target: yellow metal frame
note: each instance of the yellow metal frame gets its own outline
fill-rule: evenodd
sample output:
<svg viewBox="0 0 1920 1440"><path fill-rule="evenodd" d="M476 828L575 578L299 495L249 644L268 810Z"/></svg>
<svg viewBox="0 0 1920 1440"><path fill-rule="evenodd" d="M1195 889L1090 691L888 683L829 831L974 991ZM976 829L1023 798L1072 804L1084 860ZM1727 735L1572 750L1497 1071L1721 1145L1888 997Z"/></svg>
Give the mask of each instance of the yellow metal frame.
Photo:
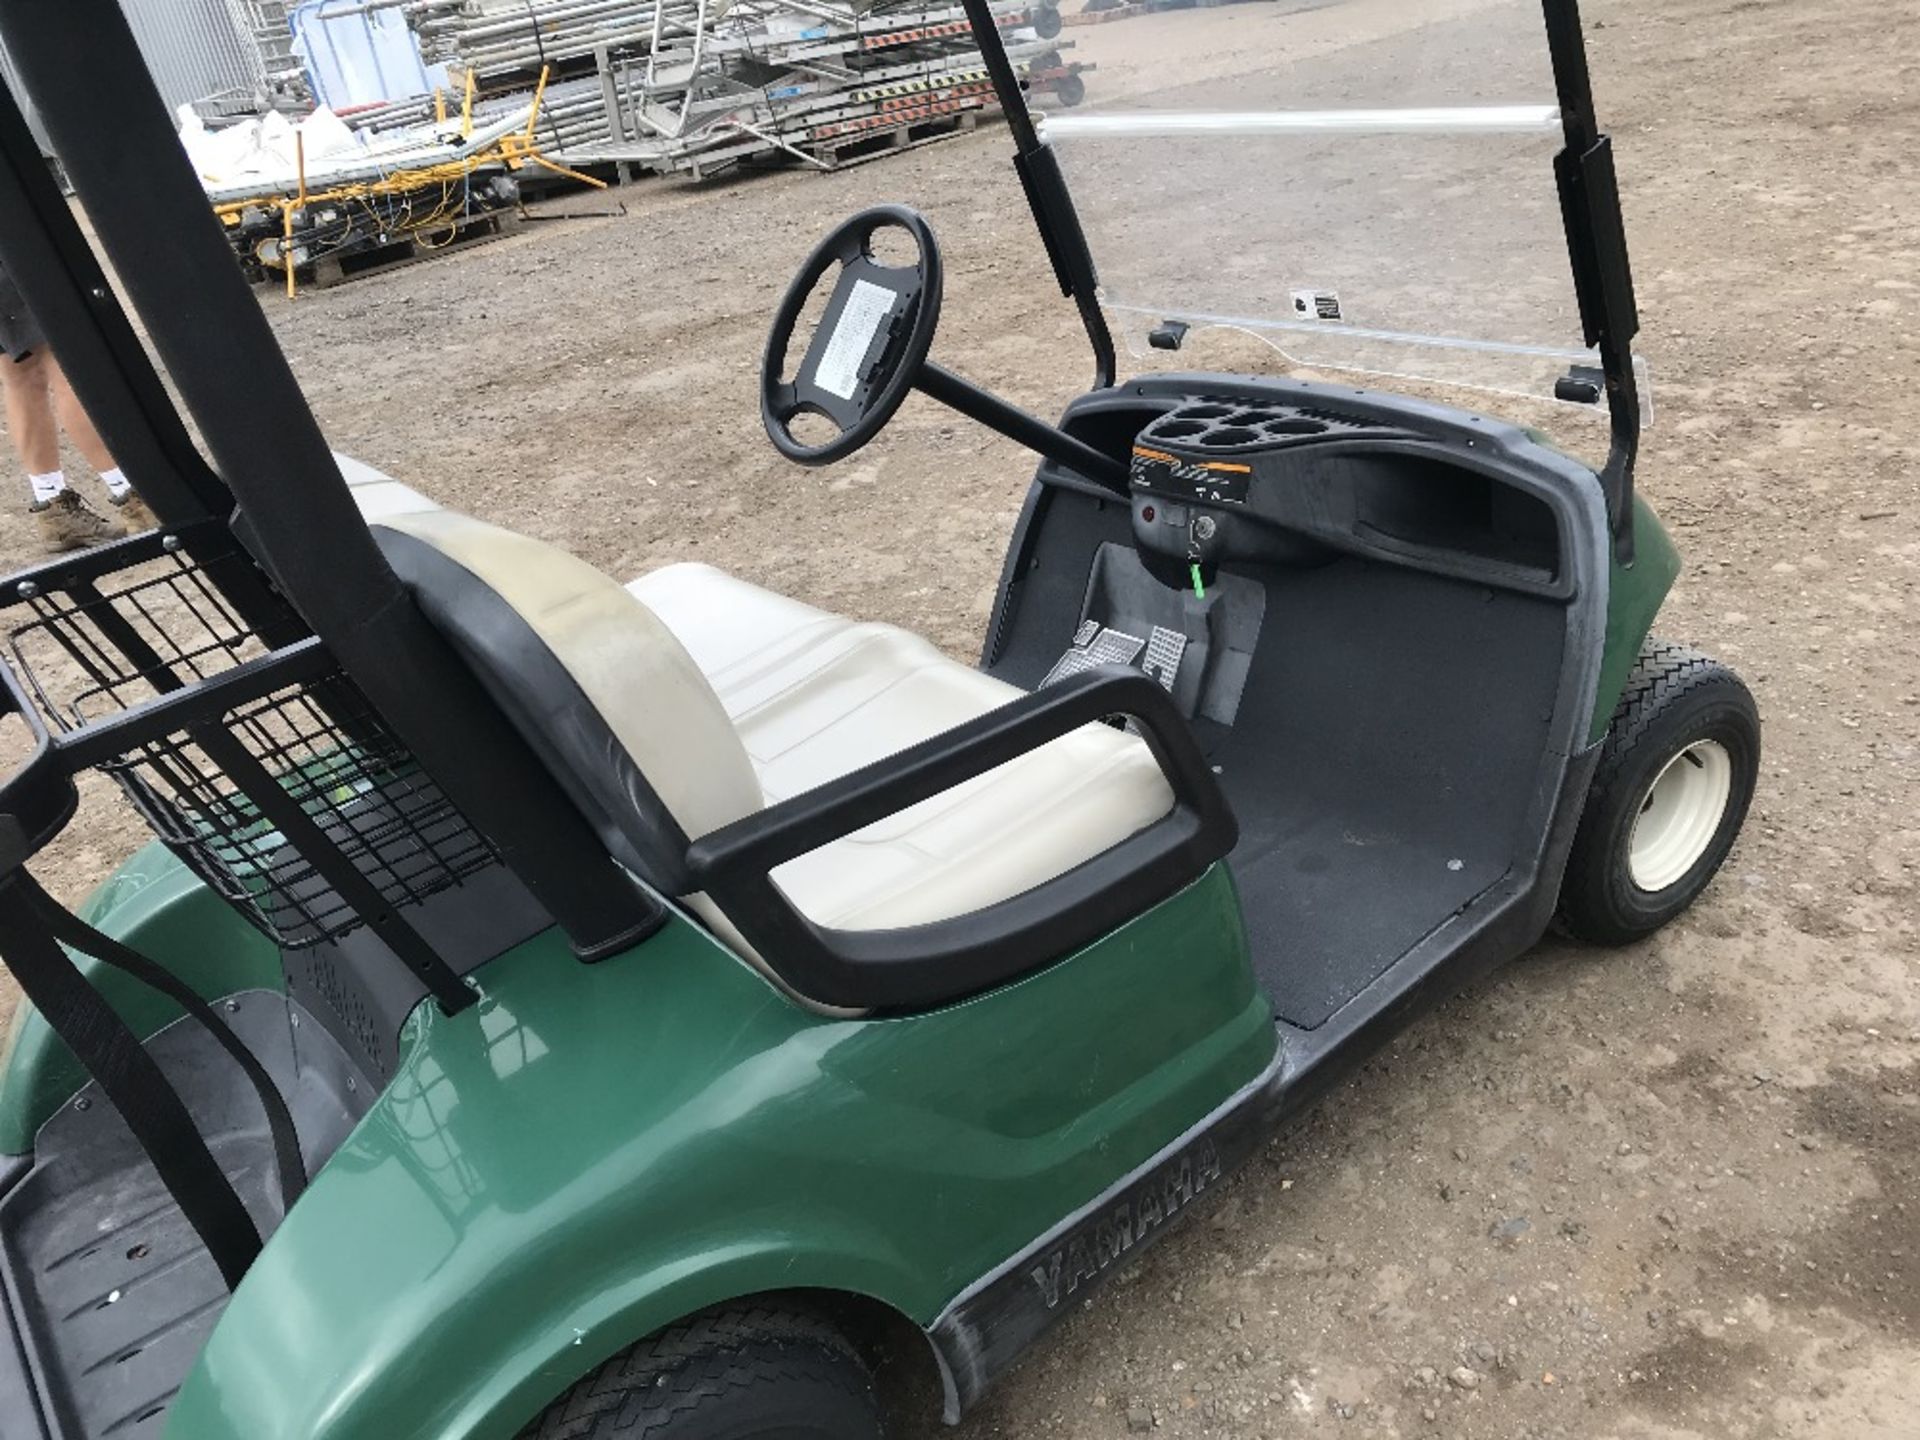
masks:
<svg viewBox="0 0 1920 1440"><path fill-rule="evenodd" d="M310 205L368 203L377 198L416 197L441 192L429 212L418 218L411 215L393 227L397 233L414 234L439 227L454 208L456 191L475 171L499 164L514 172L533 165L595 188L607 188L606 182L553 161L541 152L534 138L550 70L543 68L525 126L461 158L393 172L379 178L310 192L307 185L303 142L296 134L298 185L292 196L256 197L218 203L213 209L226 227L237 226L244 211L262 209L279 211L283 238L281 259L289 299L297 293L292 240L295 215ZM469 72L460 119L463 137L471 137L475 83ZM444 98L437 98L437 112L445 118Z"/></svg>

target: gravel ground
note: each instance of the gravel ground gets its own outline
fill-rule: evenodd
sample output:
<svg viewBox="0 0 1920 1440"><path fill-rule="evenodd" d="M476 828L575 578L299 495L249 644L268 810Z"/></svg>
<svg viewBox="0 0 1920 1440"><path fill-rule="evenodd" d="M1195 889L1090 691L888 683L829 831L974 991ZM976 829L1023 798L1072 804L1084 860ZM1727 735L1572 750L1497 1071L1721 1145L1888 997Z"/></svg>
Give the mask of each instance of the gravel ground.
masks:
<svg viewBox="0 0 1920 1440"><path fill-rule="evenodd" d="M976 1436L1431 1435L1529 1440L1915 1436L1920 1412L1920 1003L1914 987L1920 784L1920 540L1920 266L1910 224L1920 212L1920 11L1859 0L1592 0L1588 8L1601 105L1617 136L1660 414L1640 474L1690 562L1662 626L1738 665L1755 687L1769 728L1762 794L1729 869L1695 910L1649 944L1609 954L1554 943L1416 1024L1303 1125L1270 1145L1210 1214L1185 1228L1039 1350L969 1423ZM1035 410L1056 411L1087 379L1084 343L1044 277L998 128L827 178L793 174L694 187L654 184L621 193L627 214L548 223L470 253L266 307L335 444L467 509L562 543L621 576L696 555L834 609L904 624L971 658L1031 462L1003 442L916 398L873 447L830 471L800 472L778 461L759 430L753 380L766 321L799 255L841 215L886 198L920 205L942 232L950 273L938 357ZM135 837L98 795L43 869L71 896L95 882ZM21 528L8 527L0 563L29 558ZM551 210L606 210L585 196Z"/></svg>

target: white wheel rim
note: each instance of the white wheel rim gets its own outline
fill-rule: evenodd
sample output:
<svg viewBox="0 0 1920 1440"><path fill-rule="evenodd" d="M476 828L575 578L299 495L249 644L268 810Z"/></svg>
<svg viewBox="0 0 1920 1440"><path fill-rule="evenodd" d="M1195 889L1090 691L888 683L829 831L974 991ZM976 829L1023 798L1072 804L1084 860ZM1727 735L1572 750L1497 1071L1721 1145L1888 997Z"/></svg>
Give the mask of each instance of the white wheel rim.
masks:
<svg viewBox="0 0 1920 1440"><path fill-rule="evenodd" d="M1680 881L1708 850L1725 814L1732 789L1732 757L1718 741L1702 740L1681 751L1661 771L1643 797L1629 843L1629 868L1634 885L1644 892L1659 892Z"/></svg>

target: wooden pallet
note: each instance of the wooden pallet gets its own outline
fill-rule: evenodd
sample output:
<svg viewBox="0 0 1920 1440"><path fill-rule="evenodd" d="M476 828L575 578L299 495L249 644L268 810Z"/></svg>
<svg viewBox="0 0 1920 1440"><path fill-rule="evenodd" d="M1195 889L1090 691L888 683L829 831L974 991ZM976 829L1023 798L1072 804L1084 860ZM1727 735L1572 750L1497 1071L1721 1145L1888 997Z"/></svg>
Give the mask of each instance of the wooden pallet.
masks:
<svg viewBox="0 0 1920 1440"><path fill-rule="evenodd" d="M300 273L302 283L318 289L328 288L369 274L384 273L467 249L517 232L523 220L518 209L488 212L457 223L451 238L440 244L427 244L408 236L385 244L324 256Z"/></svg>
<svg viewBox="0 0 1920 1440"><path fill-rule="evenodd" d="M1062 24L1067 27L1088 26L1113 22L1148 13L1149 7L1143 3L1133 3L1099 11L1084 11L1062 14Z"/></svg>
<svg viewBox="0 0 1920 1440"><path fill-rule="evenodd" d="M520 199L523 205L579 194L592 188L577 179L530 164L516 175ZM613 161L584 162L572 168L612 186L626 182L635 177L632 168Z"/></svg>
<svg viewBox="0 0 1920 1440"><path fill-rule="evenodd" d="M1131 0L1131 2L1107 10L1063 13L1061 19L1064 26L1083 26L1107 23L1172 9L1189 8L1210 8L1224 4L1247 3L1247 0Z"/></svg>
<svg viewBox="0 0 1920 1440"><path fill-rule="evenodd" d="M895 120L894 124L866 126L858 129L838 129L832 136L816 140L809 151L828 168L839 170L975 131L984 106L974 103L948 113L928 113L928 108L915 108L877 116L873 119Z"/></svg>

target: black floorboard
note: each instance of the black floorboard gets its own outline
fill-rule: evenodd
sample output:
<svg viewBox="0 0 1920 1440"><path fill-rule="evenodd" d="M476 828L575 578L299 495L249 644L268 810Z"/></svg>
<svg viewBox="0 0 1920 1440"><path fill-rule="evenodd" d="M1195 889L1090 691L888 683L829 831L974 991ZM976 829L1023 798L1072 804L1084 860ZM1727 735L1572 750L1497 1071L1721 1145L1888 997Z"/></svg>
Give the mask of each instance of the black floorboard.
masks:
<svg viewBox="0 0 1920 1440"><path fill-rule="evenodd" d="M38 1402L63 1440L161 1440L169 1407L224 1310L229 1292L214 1262L112 1106L91 1086L47 1121L36 1137L34 1166L0 1201L0 1330L11 1328L38 1377ZM194 1021L181 1020L147 1041L147 1047L182 1099L263 1235L271 1233L283 1213L272 1146L258 1099L228 1055ZM355 1117L341 1103L345 1060L311 1017L296 1029L280 995L254 992L234 997L221 1014L288 1095L311 1169L343 1140ZM38 1433L0 1412L0 1440Z"/></svg>
<svg viewBox="0 0 1920 1440"><path fill-rule="evenodd" d="M1243 831L1232 861L1244 905L1257 971L1279 1017L1306 1029L1320 1025L1433 929L1501 878L1526 842L1520 828L1538 773L1564 642L1565 609L1559 603L1364 561L1342 560L1323 568L1270 575L1266 618L1247 691L1232 731L1202 727Z"/></svg>

